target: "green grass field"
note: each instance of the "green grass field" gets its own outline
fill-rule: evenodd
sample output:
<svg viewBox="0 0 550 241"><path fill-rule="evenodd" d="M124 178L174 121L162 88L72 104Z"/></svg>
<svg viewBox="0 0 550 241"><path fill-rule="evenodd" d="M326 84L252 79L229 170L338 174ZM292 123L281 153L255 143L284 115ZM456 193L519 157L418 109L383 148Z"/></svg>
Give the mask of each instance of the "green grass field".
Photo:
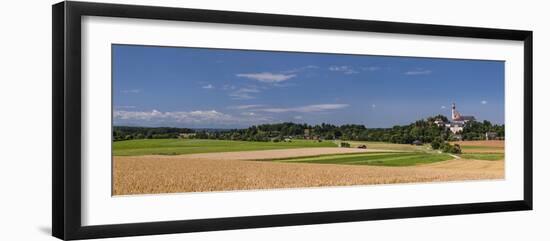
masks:
<svg viewBox="0 0 550 241"><path fill-rule="evenodd" d="M461 145L461 149L466 150L486 150L499 149L503 149L503 148L487 146L477 146L465 145Z"/></svg>
<svg viewBox="0 0 550 241"><path fill-rule="evenodd" d="M113 143L113 155L118 156L154 155L177 155L182 154L205 153L220 152L243 151L262 150L285 149L299 148L316 147L338 147L335 143L328 141L321 142L305 140L294 140L291 142L259 142L239 141L217 140L185 139L145 139L139 140L118 141Z"/></svg>
<svg viewBox="0 0 550 241"><path fill-rule="evenodd" d="M469 153L465 154L461 154L460 157L464 159L481 160L487 160L491 161L502 160L504 159L504 153Z"/></svg>
<svg viewBox="0 0 550 241"><path fill-rule="evenodd" d="M448 160L453 159L453 157L447 154L424 153L414 152L386 153L374 153L356 154L334 155L316 156L318 157L297 158L277 160L274 161L283 162L312 163L331 164L365 165L392 166L413 166L419 164L424 164Z"/></svg>
<svg viewBox="0 0 550 241"><path fill-rule="evenodd" d="M419 146L407 144L399 144L383 142L358 141L346 141L351 144L351 147L356 147L360 145L366 145L368 149L373 149L390 150L397 151L418 152L424 152L429 151L428 145L421 145Z"/></svg>
<svg viewBox="0 0 550 241"><path fill-rule="evenodd" d="M325 141L321 142L306 140L294 140L291 142L260 142L217 140L187 139L145 139L139 140L118 141L113 143L113 155L120 156L161 155L172 155L202 153L241 151L285 149L317 147L338 147L337 143L330 141ZM274 159L266 161L285 162L359 165L396 166L411 166L419 164L425 164L453 159L453 157L447 154L430 152L426 146L418 146L377 142L350 142L354 148L361 144L366 144L369 149L378 149L400 152L375 152L356 154L337 154L285 159ZM462 157L466 159L479 159L484 160L493 158L498 159L497 156L489 156L499 154L463 154Z"/></svg>

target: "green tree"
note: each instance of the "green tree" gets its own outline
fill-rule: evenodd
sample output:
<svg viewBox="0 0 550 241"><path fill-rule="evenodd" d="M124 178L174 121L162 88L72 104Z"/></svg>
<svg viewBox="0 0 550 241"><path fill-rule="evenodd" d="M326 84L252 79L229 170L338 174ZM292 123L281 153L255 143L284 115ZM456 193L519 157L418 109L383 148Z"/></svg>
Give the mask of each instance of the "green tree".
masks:
<svg viewBox="0 0 550 241"><path fill-rule="evenodd" d="M437 150L441 148L444 144L444 140L440 137L437 137L432 140L431 145L432 149Z"/></svg>

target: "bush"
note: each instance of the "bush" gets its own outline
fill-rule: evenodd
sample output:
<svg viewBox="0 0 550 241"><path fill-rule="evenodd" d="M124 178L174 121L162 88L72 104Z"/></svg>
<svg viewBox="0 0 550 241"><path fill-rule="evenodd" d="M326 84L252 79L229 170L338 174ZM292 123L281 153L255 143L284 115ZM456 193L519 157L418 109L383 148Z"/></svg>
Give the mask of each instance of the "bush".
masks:
<svg viewBox="0 0 550 241"><path fill-rule="evenodd" d="M437 150L437 149L441 149L442 148L444 144L444 140L440 137L436 137L438 138L434 138L434 140L432 140L431 145L432 149Z"/></svg>
<svg viewBox="0 0 550 241"><path fill-rule="evenodd" d="M348 148L352 146L348 143L346 142L341 142L340 145L340 147L344 147Z"/></svg>
<svg viewBox="0 0 550 241"><path fill-rule="evenodd" d="M445 143L442 148L443 152L448 153L459 154L461 153L461 149L460 145L456 144L452 145L449 143Z"/></svg>
<svg viewBox="0 0 550 241"><path fill-rule="evenodd" d="M454 144L452 149L451 152L452 153L457 154L461 154L461 148L459 144Z"/></svg>

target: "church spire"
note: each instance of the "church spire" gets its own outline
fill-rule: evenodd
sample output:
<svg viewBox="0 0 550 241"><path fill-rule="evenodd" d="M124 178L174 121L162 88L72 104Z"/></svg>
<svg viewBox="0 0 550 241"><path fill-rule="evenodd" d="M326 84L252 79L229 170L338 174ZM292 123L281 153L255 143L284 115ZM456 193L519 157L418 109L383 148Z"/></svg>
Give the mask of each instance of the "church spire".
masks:
<svg viewBox="0 0 550 241"><path fill-rule="evenodd" d="M451 111L451 119L453 119L454 121L455 117L455 107L456 109L455 104L453 101Z"/></svg>
<svg viewBox="0 0 550 241"><path fill-rule="evenodd" d="M451 116L452 120L458 120L460 119L460 115L458 111L456 111L456 106L454 102L452 104L451 112Z"/></svg>

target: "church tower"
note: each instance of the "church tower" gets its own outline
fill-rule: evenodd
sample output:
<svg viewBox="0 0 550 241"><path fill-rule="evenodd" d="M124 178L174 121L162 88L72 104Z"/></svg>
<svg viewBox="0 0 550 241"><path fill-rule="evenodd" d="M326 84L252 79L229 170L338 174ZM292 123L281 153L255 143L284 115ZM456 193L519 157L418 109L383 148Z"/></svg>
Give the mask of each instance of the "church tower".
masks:
<svg viewBox="0 0 550 241"><path fill-rule="evenodd" d="M460 134L463 130L467 122L471 121L475 121L475 117L473 116L463 116L456 110L456 106L455 103L452 103L451 110L451 119L449 122L445 123L445 127L449 129L452 133L456 135L458 133Z"/></svg>
<svg viewBox="0 0 550 241"><path fill-rule="evenodd" d="M455 103L452 103L451 114L452 121L453 120L455 121L460 119L460 115L458 111L456 111L456 108Z"/></svg>

